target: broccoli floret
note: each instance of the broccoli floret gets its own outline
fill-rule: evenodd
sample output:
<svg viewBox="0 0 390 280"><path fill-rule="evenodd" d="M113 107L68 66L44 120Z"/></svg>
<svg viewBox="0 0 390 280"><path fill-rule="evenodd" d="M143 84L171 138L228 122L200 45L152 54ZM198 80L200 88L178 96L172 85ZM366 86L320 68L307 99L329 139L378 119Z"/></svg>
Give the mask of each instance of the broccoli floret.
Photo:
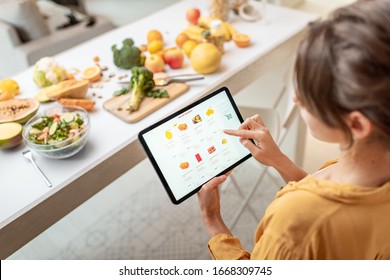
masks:
<svg viewBox="0 0 390 280"><path fill-rule="evenodd" d="M117 45L113 45L111 49L112 49L114 59L114 63L117 67L125 69L130 69L133 67L138 66L142 66L144 62L144 58L141 54L141 53L140 49L135 46L134 47L134 42L132 39L128 38L129 39L125 39L122 43L122 48L118 50L116 46Z"/></svg>
<svg viewBox="0 0 390 280"><path fill-rule="evenodd" d="M153 73L144 67L133 67L131 70L132 74L130 87L131 91L131 96L130 103L128 109L130 111L136 111L145 95L149 95L150 92L152 92L154 87L155 87L155 83L153 79Z"/></svg>

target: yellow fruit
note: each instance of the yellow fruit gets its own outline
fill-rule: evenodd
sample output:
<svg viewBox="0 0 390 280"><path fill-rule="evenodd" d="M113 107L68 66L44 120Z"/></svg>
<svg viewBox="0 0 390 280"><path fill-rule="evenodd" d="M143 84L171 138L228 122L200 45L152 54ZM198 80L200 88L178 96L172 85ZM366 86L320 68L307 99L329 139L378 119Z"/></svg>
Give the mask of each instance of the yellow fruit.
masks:
<svg viewBox="0 0 390 280"><path fill-rule="evenodd" d="M236 45L239 47L243 48L249 46L250 42L250 37L248 35L244 34L234 34L232 38Z"/></svg>
<svg viewBox="0 0 390 280"><path fill-rule="evenodd" d="M99 66L98 65L94 65L94 66L89 67L85 69L82 73L82 78L91 82L95 82L99 80L101 76L101 70Z"/></svg>
<svg viewBox="0 0 390 280"><path fill-rule="evenodd" d="M156 53L162 50L163 50L164 46L163 42L160 40L155 40L151 41L148 45L148 49L149 53L154 54L152 53Z"/></svg>
<svg viewBox="0 0 390 280"><path fill-rule="evenodd" d="M166 138L170 140L171 138L172 140L173 135L172 134L169 130L166 130L165 134Z"/></svg>
<svg viewBox="0 0 390 280"><path fill-rule="evenodd" d="M19 85L15 80L8 78L7 78L0 81L0 91L4 93L8 93L13 95L17 95L19 93L19 89L20 89Z"/></svg>
<svg viewBox="0 0 390 280"><path fill-rule="evenodd" d="M147 40L148 44L153 41L156 40L158 40L163 41L163 37L160 31L153 29L154 30L150 30L147 34Z"/></svg>
<svg viewBox="0 0 390 280"><path fill-rule="evenodd" d="M206 112L206 115L209 116L213 114L214 114L214 110L210 108L208 108Z"/></svg>
<svg viewBox="0 0 390 280"><path fill-rule="evenodd" d="M188 40L190 39L188 35L186 33L182 32L178 34L175 41L177 46L180 48L182 48L183 44Z"/></svg>
<svg viewBox="0 0 390 280"><path fill-rule="evenodd" d="M190 57L193 50L196 46L197 44L198 43L192 40L187 40L182 46L182 48L184 52L187 56L188 57Z"/></svg>
<svg viewBox="0 0 390 280"><path fill-rule="evenodd" d="M184 32L190 39L195 41L200 42L204 39L202 35L202 31L203 33L206 29L197 25L189 24L185 30L183 30L183 34Z"/></svg>
<svg viewBox="0 0 390 280"><path fill-rule="evenodd" d="M203 74L209 74L217 71L221 63L222 55L215 45L208 43L199 43L193 50L190 57L191 67L197 72Z"/></svg>

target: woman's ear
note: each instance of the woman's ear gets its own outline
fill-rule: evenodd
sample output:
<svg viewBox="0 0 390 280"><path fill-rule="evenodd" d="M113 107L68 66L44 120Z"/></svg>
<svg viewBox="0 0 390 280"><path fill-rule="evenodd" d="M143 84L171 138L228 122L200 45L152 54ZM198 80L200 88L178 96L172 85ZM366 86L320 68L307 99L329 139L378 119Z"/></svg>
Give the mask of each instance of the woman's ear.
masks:
<svg viewBox="0 0 390 280"><path fill-rule="evenodd" d="M359 139L363 139L367 137L372 133L373 127L372 122L364 115L361 112L357 111L352 111L352 112L348 114L347 121L347 123L349 127L353 137L353 139L357 140Z"/></svg>

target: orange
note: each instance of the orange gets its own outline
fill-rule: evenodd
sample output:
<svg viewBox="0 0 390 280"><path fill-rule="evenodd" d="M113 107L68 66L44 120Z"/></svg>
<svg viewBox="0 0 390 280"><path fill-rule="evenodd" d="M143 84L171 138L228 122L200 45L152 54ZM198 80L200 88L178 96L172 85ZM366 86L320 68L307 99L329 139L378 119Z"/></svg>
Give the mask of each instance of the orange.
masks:
<svg viewBox="0 0 390 280"><path fill-rule="evenodd" d="M197 72L201 74L209 74L217 71L221 63L222 55L221 53L215 45L210 43L200 43L193 49L190 58L190 62L193 69Z"/></svg>
<svg viewBox="0 0 390 280"><path fill-rule="evenodd" d="M184 52L187 56L188 57L190 57L193 50L197 44L198 43L192 40L188 40L183 43L182 48Z"/></svg>
<svg viewBox="0 0 390 280"><path fill-rule="evenodd" d="M101 70L99 66L98 65L94 65L94 66L89 67L85 69L82 73L82 78L91 82L95 82L99 80L101 76Z"/></svg>
<svg viewBox="0 0 390 280"><path fill-rule="evenodd" d="M14 95L12 93L8 92L1 92L0 90L0 102L3 101L4 101L14 98Z"/></svg>
<svg viewBox="0 0 390 280"><path fill-rule="evenodd" d="M234 34L232 38L236 45L239 47L243 48L249 46L250 42L250 37L248 35L244 34Z"/></svg>
<svg viewBox="0 0 390 280"><path fill-rule="evenodd" d="M163 37L160 31L153 29L154 30L150 30L147 34L147 40L148 44L153 41L156 40L158 40L163 41Z"/></svg>
<svg viewBox="0 0 390 280"><path fill-rule="evenodd" d="M143 44L142 43L139 47L140 51L143 52L147 51L147 45Z"/></svg>
<svg viewBox="0 0 390 280"><path fill-rule="evenodd" d="M156 53L162 50L163 50L164 46L163 42L160 40L155 40L151 41L148 45L148 49L149 53L154 54L152 53Z"/></svg>
<svg viewBox="0 0 390 280"><path fill-rule="evenodd" d="M182 48L183 44L188 40L190 39L188 35L185 33L183 32L178 34L175 41L177 46L180 48Z"/></svg>

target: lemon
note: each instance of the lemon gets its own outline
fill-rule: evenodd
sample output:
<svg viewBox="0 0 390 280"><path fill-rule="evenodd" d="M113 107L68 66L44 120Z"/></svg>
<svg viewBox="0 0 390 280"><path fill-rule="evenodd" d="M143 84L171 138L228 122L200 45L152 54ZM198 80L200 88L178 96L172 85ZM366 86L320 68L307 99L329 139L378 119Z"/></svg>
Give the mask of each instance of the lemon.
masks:
<svg viewBox="0 0 390 280"><path fill-rule="evenodd" d="M7 78L0 81L0 91L4 93L8 93L13 95L17 95L19 93L19 89L20 89L19 85L15 80L8 78Z"/></svg>
<svg viewBox="0 0 390 280"><path fill-rule="evenodd" d="M165 134L166 138L170 140L171 138L172 140L173 135L172 134L169 130L166 130Z"/></svg>
<svg viewBox="0 0 390 280"><path fill-rule="evenodd" d="M221 63L222 56L220 52L216 46L210 43L201 43L196 46L192 51L190 58L191 65L194 70L199 73L204 74L209 74L217 71Z"/></svg>
<svg viewBox="0 0 390 280"><path fill-rule="evenodd" d="M184 52L187 56L188 57L190 57L193 50L197 44L196 42L190 39L186 41L185 41L182 46L182 48Z"/></svg>
<svg viewBox="0 0 390 280"><path fill-rule="evenodd" d="M154 54L152 53L156 53L162 50L163 50L164 46L163 42L160 40L155 40L151 41L148 45L148 49L149 53Z"/></svg>

